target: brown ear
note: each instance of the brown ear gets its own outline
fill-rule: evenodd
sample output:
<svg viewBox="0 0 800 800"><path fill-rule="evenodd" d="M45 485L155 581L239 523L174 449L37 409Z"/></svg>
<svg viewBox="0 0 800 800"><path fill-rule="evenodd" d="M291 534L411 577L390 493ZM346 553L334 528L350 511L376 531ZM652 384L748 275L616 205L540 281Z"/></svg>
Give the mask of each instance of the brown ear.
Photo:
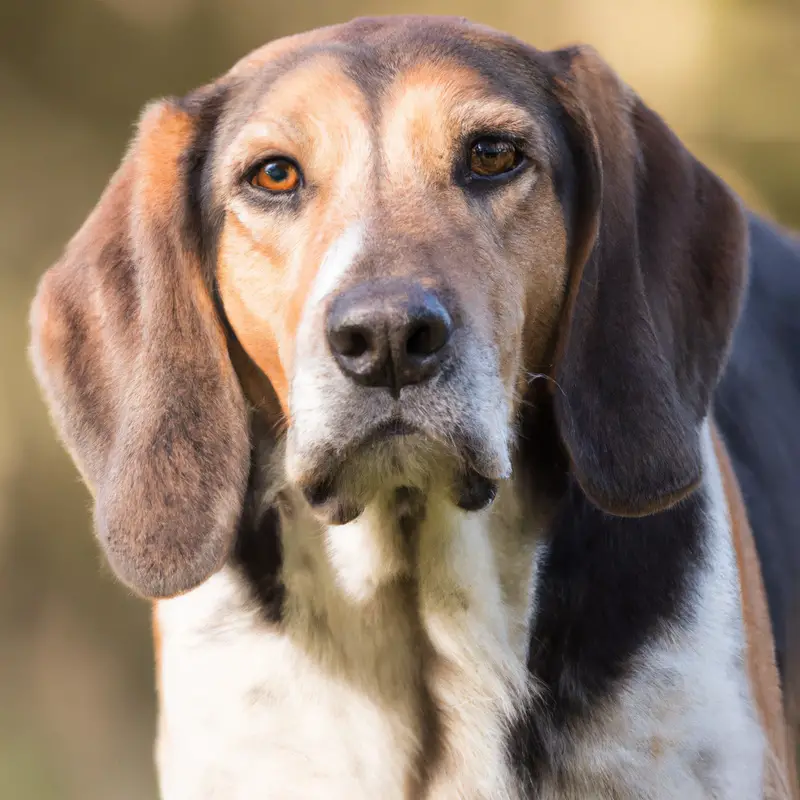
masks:
<svg viewBox="0 0 800 800"><path fill-rule="evenodd" d="M32 309L32 360L58 429L95 497L96 532L118 577L139 593L154 597L170 596L196 586L221 566L231 549L247 480L249 448L245 403L227 353L225 337L210 296L189 218L188 177L196 126L195 115L167 100L147 108L128 154L86 222L68 246L64 257L43 276Z"/></svg>
<svg viewBox="0 0 800 800"><path fill-rule="evenodd" d="M562 391L554 393L556 418L576 477L589 498L606 511L621 515L642 515L666 508L690 492L701 479L700 430L723 365L738 312L746 269L746 225L739 204L722 182L689 154L662 120L625 86L593 51L583 48L554 52L556 96L567 114L571 152L579 185L573 213L571 287L557 350L555 378Z"/></svg>

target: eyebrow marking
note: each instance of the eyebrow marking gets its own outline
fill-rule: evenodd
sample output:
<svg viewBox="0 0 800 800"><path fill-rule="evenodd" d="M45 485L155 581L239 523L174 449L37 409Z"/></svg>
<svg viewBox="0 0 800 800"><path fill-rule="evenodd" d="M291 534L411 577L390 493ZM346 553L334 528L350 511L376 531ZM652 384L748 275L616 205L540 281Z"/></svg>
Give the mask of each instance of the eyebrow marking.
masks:
<svg viewBox="0 0 800 800"><path fill-rule="evenodd" d="M362 247L364 238L364 225L360 221L350 225L332 244L325 253L314 281L308 301L313 304L318 303L334 291L341 282L344 276L355 260Z"/></svg>

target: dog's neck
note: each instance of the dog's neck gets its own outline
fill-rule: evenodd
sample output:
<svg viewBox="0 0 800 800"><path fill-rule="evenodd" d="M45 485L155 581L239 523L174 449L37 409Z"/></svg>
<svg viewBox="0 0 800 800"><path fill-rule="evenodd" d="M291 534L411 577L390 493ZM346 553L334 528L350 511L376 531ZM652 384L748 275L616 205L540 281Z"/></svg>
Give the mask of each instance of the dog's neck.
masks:
<svg viewBox="0 0 800 800"><path fill-rule="evenodd" d="M231 564L187 596L160 603L162 716L160 769L165 798L229 796L251 797L268 775L275 797L419 797L418 783L425 784L424 797L516 798L526 785L550 786L555 796L584 797L575 787L615 753L605 724L643 732L643 742L629 742L636 753L658 737L670 718L684 723L711 691L730 695L731 724L747 730L743 675L735 665L743 647L732 554L714 461L704 488L673 511L643 520L612 519L593 508L574 485L561 495L555 510L523 492L519 480L502 485L494 505L480 512L464 513L447 496L405 497L394 491L376 497L355 521L334 527L321 524L297 490L287 488L270 497L270 510L251 515ZM617 788L645 786L658 766L642 755L641 762L620 761ZM613 697L626 671L643 686L629 706ZM668 732L681 738L709 736L714 757L716 722ZM222 773L194 768L203 758L225 766ZM742 747L756 746L758 736L743 733ZM703 619L692 619L697 605L711 609ZM699 636L708 651L698 656Z"/></svg>
<svg viewBox="0 0 800 800"><path fill-rule="evenodd" d="M209 679L225 683L212 691L237 692L238 697L209 697L221 717L231 720L232 707L255 718L272 714L261 748L281 754L293 748L308 758L309 736L327 742L357 740L362 727L370 729L362 748L384 750L374 796L390 797L411 781L462 787L467 794L480 786L481 796L505 797L513 780L503 766L487 771L486 764L504 765L507 734L529 691L526 655L536 550L542 530L511 483L507 483L490 508L474 513L461 512L446 496L414 497L395 491L377 495L358 518L345 525L327 526L319 522L297 489L283 489L274 499L274 509L261 514L258 524L241 533L236 558L228 567L189 595L159 604L158 619L162 637L162 744L175 736L170 694L176 682L184 683L178 693L186 697L184 664L186 646L216 650L225 668ZM345 768L356 774L372 771L366 763ZM292 769L284 763L280 770L289 782ZM278 565L275 537L279 537L281 558Z"/></svg>

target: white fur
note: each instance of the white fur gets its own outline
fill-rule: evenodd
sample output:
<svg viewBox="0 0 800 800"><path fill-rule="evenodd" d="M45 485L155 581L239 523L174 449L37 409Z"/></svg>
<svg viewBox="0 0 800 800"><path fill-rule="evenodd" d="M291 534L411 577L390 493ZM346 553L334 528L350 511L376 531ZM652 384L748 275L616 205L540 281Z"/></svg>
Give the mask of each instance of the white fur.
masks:
<svg viewBox="0 0 800 800"><path fill-rule="evenodd" d="M491 512L468 514L447 503L432 503L420 533L418 568L421 620L434 654L426 679L443 724L443 754L432 775L426 798L518 798L518 788L505 752L508 724L525 701L529 686L524 652L515 647L516 626L526 613L528 585L532 576L532 558L528 558L521 574L519 569L513 570L513 593L522 606L509 605L509 593L503 593L504 577L498 570L503 558L497 547L512 533L516 539L515 550L524 558L519 520L511 531L503 524L493 528Z"/></svg>
<svg viewBox="0 0 800 800"><path fill-rule="evenodd" d="M298 798L401 798L418 795L415 784L425 772L425 798L517 798L516 787L502 750L505 725L526 692L524 657L515 641L520 621L526 618L532 559L501 576L498 564L511 564L510 552L524 553L536 531L522 531L510 487L505 487L507 511L466 515L442 498L433 498L414 547L407 545L379 497L354 523L323 529L297 497L283 518L284 572L287 596L280 628L262 619L239 574L229 566L192 593L157 604L162 641L161 679L162 701L158 758L164 800L243 800L255 797ZM441 755L430 764L425 720L432 702L439 710Z"/></svg>
<svg viewBox="0 0 800 800"><path fill-rule="evenodd" d="M348 386L326 347L324 331L326 327L322 318L326 305L324 301L341 286L346 275L356 261L364 245L365 227L361 221L350 224L330 246L324 255L304 305L297 336L296 369L292 382L290 404L294 421L290 431L290 452L306 452L323 447L333 447L337 441L332 428L329 411L331 403Z"/></svg>
<svg viewBox="0 0 800 800"><path fill-rule="evenodd" d="M493 508L473 515L459 511L436 490L428 497L426 518L411 541L403 536L380 495L353 524L323 528L300 499L292 496L282 515L286 601L280 626L263 620L239 573L229 566L192 593L157 604L162 646L159 762L164 800L243 800L255 797L296 798L518 798L522 795L502 750L507 724L532 690L525 668L525 651L535 609L538 527L510 484L505 484ZM662 634L641 652L632 676L614 697L577 731L567 758L567 779L542 786L541 800L760 798L764 744L753 710L744 669L744 640L734 552L718 466L706 431L704 491L708 492L708 553L690 598L697 617ZM439 754L432 758L426 731L431 707L437 709Z"/></svg>
<svg viewBox="0 0 800 800"><path fill-rule="evenodd" d="M312 798L402 797L409 764L417 747L413 721L409 718L413 703L400 692L396 707L382 707L380 695L373 696L338 672L342 665L336 653L321 642L317 651L304 646L305 630L280 634L270 628L246 598L237 576L228 568L189 596L160 603L159 620L165 635L162 656L162 704L158 756L162 795L165 800L246 800L257 797ZM393 642L403 651L402 631ZM352 630L366 632L356 623Z"/></svg>
<svg viewBox="0 0 800 800"><path fill-rule="evenodd" d="M639 655L638 666L611 705L598 713L597 719L580 730L569 758L570 774L568 785L547 785L540 800L586 800L604 797L657 800L721 798L728 800L754 800L762 797L764 739L753 708L744 663L745 638L739 595L739 585L729 517L717 461L707 426L704 431L704 490L708 496L707 521L708 529L707 562L698 575L690 601L697 615L692 622L669 629Z"/></svg>
<svg viewBox="0 0 800 800"><path fill-rule="evenodd" d="M352 223L333 243L328 249L323 259L312 286L307 302L316 305L339 288L348 271L354 263L363 247L364 239L364 227L362 223Z"/></svg>
<svg viewBox="0 0 800 800"><path fill-rule="evenodd" d="M384 510L379 502L373 502L354 520L348 524L327 529L325 535L326 548L335 583L345 596L359 603L367 602L375 597L376 592L396 577L407 575L410 568L400 532L395 524L384 525Z"/></svg>

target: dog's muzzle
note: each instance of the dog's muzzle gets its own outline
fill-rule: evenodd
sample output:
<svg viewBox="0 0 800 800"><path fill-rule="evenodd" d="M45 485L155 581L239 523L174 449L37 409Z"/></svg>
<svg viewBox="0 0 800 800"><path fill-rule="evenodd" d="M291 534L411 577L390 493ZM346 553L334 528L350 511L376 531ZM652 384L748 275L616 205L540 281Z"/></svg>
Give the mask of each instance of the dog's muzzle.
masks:
<svg viewBox="0 0 800 800"><path fill-rule="evenodd" d="M364 279L327 298L319 316L310 321L293 388L293 429L290 433L290 474L302 489L309 503L329 522L345 522L357 515L375 492L407 488L424 491L447 488L455 504L466 510L478 510L491 502L507 467L503 389L489 347L482 345L460 310L454 294L430 279L390 278Z"/></svg>

